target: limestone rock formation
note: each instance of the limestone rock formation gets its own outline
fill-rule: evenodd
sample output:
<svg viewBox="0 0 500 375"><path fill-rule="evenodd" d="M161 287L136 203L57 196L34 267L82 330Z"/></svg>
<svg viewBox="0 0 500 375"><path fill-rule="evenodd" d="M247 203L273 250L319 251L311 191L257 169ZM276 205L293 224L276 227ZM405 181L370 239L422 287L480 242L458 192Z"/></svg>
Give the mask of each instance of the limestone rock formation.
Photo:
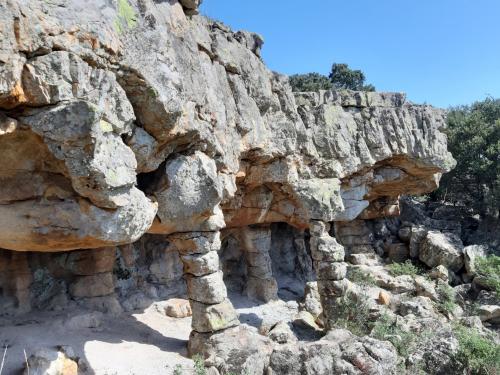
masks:
<svg viewBox="0 0 500 375"><path fill-rule="evenodd" d="M0 248L13 251L0 251L0 303L19 312L42 306L55 309L74 303L112 314L143 308L158 299L187 291L192 315L191 349L226 361L232 349L227 340L238 339L250 346L228 366L232 369L252 369L257 375L269 367L276 373L288 373L281 359L305 356L311 359L292 371L353 371L357 365L379 374L395 370L395 353L386 343L339 332L341 341L287 346L273 352L271 341L240 327L237 313L228 296L220 255L229 242L242 251L238 263L246 279L244 289L250 298L266 301L277 299L280 280L272 263L276 253L293 254L293 259L281 258L279 267L306 282L316 278L321 307L309 300L312 320L331 328L336 302L349 288L346 259L361 266L387 252L394 261L419 256L431 266L445 265L456 271L464 264L461 250L439 247L426 226L392 226L387 220L372 231L373 220L399 215L399 196L434 191L441 176L455 165L446 147L444 112L431 106L412 104L400 93L325 91L293 94L286 76L269 71L261 59L262 36L244 31L234 32L223 24L198 15L199 0L90 0L0 1L0 193ZM413 291L413 281L403 278L380 279L395 290ZM294 341L283 327L272 335L279 342ZM400 240L382 241L384 232ZM436 247L446 255L434 261ZM454 257L450 264L443 261L451 251ZM284 223L293 229L281 230L276 223Z"/></svg>
<svg viewBox="0 0 500 375"><path fill-rule="evenodd" d="M443 113L428 106L408 104L402 94L331 92L300 94L294 99L285 77L270 72L259 59L256 34L234 33L221 24L183 12L196 9L198 1L159 3L147 0L128 4L134 17L127 20L113 4L95 0L84 4L78 0L60 2L5 2L1 4L2 24L1 56L3 60L0 108L2 112L1 152L3 157L0 222L0 247L14 250L59 251L130 243L148 231L165 234L281 221L307 228L309 220L343 220L397 213L397 197L402 193L422 193L435 189L440 175L453 165L444 136L438 131L443 125Z"/></svg>

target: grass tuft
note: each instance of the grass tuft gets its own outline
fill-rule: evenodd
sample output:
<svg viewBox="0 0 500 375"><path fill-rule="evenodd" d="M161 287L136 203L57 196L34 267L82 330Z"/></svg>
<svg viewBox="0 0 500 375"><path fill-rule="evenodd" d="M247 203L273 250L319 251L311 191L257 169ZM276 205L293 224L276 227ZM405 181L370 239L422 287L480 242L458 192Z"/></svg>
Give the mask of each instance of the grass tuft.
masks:
<svg viewBox="0 0 500 375"><path fill-rule="evenodd" d="M485 280L485 284L490 288L495 291L497 297L500 297L500 257L495 255L489 255L491 256L476 258L474 263L476 270L477 274Z"/></svg>
<svg viewBox="0 0 500 375"><path fill-rule="evenodd" d="M388 266L390 275L395 276L395 277L405 275L416 276L422 273L422 270L418 267L413 264L410 260L408 260L403 263L393 263Z"/></svg>

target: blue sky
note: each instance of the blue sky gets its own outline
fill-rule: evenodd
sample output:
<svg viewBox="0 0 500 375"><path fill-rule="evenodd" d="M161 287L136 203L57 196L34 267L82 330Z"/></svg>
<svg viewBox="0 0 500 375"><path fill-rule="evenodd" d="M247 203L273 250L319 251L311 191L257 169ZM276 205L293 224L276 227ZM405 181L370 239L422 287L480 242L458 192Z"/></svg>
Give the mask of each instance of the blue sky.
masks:
<svg viewBox="0 0 500 375"><path fill-rule="evenodd" d="M364 70L368 82L374 84L378 91L405 91L411 101L419 103L425 102L442 107L467 103L485 98L488 94L500 98L500 0L280 0L205 0L201 7L201 13L224 22L236 30L245 29L262 34L265 40L263 57L270 69L287 74L311 72L328 73L332 62L346 62L353 68Z"/></svg>

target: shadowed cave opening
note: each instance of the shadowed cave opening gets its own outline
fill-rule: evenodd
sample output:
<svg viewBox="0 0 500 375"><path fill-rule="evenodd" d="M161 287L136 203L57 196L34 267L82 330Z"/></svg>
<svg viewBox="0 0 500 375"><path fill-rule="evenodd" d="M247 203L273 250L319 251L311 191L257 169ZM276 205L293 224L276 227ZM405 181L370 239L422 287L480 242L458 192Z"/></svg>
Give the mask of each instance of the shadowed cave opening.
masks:
<svg viewBox="0 0 500 375"><path fill-rule="evenodd" d="M278 298L284 301L300 301L304 295L304 289L307 282L316 280L309 248L309 231L301 231L285 223L281 222L268 225L254 225L244 228L226 230L223 236L220 254L220 260L224 274L224 282L230 292L247 296L252 299L264 302ZM242 236L242 231L248 231L253 238L254 245L260 249L260 254L255 253L256 249L248 249ZM252 286L252 278L257 278L256 287ZM255 287L259 290L251 290ZM275 280L274 284L271 280Z"/></svg>

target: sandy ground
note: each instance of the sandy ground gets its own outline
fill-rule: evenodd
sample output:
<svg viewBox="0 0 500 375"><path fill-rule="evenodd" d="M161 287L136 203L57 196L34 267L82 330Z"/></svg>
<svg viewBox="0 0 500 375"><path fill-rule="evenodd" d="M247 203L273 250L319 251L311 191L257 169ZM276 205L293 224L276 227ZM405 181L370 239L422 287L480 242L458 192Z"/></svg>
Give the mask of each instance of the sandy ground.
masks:
<svg viewBox="0 0 500 375"><path fill-rule="evenodd" d="M82 358L90 365L90 374L103 375L172 375L177 364L182 365L184 375L192 373L192 361L186 357L186 347L190 331L191 318L175 319L160 313L156 302L144 311L133 313L125 313L118 317L113 317L79 311L59 313L42 313L32 314L16 319L0 321L0 347L9 346L2 375L13 375L22 373L24 358L23 349L29 355L39 349L67 345L71 346L76 354ZM290 320L297 311L297 304L294 300L289 302L277 301L261 304L239 295L231 295L231 299L239 313L241 323L257 327L264 321ZM0 360L3 353L3 348L0 354Z"/></svg>

